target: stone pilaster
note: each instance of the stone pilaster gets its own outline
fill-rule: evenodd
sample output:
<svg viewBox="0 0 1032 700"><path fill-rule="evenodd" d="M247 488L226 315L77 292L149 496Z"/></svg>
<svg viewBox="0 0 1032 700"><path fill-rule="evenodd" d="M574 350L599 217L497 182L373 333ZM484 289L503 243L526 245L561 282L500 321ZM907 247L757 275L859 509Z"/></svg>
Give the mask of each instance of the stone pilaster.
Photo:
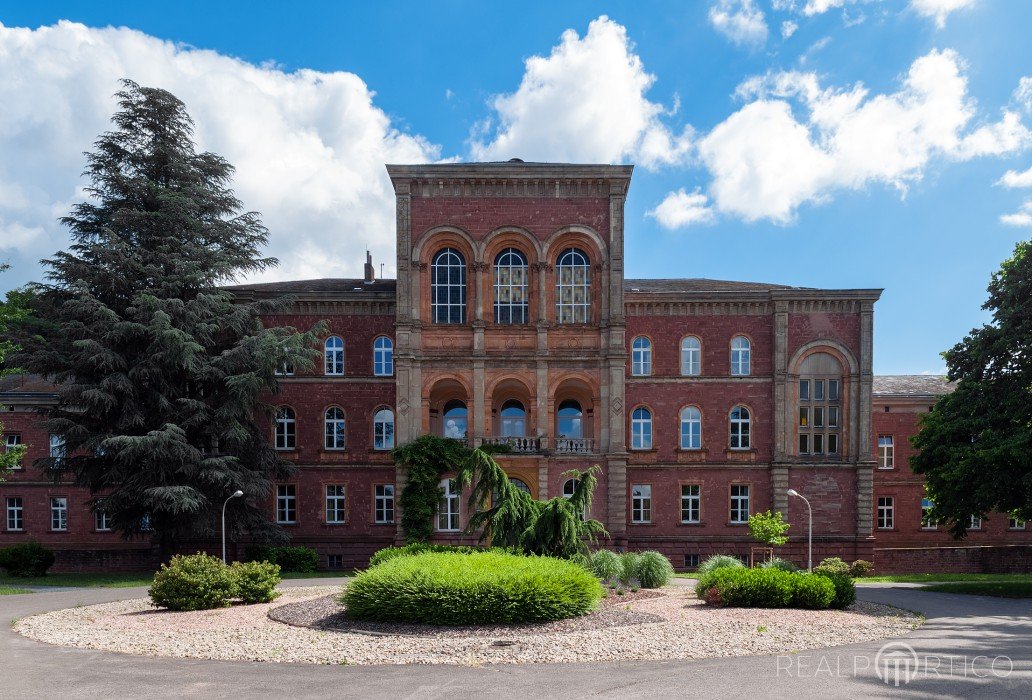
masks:
<svg viewBox="0 0 1032 700"><path fill-rule="evenodd" d="M872 524L874 503L873 498L874 468L873 463L862 463L857 466L857 537L869 537L872 533Z"/></svg>
<svg viewBox="0 0 1032 700"><path fill-rule="evenodd" d="M781 512L787 516L789 505L789 496L786 494L789 487L789 467L786 465L772 465L770 472L772 496L772 506L773 510Z"/></svg>
<svg viewBox="0 0 1032 700"><path fill-rule="evenodd" d="M774 427L774 461L785 461L790 449L791 432L789 427L793 424L789 417L790 412L787 403L789 394L787 366L788 360L788 302L780 301L775 303L774 324L774 397L773 423Z"/></svg>
<svg viewBox="0 0 1032 700"><path fill-rule="evenodd" d="M872 449L871 440L871 414L873 371L873 302L868 301L863 304L860 316L860 376L859 405L857 413L857 441L856 448L849 451L854 459L866 460L870 458Z"/></svg>

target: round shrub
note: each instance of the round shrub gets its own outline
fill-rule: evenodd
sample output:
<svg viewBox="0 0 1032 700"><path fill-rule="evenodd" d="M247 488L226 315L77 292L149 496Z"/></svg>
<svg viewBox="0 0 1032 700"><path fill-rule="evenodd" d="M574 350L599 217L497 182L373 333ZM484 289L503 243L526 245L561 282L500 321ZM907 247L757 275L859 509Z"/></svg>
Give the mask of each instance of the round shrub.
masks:
<svg viewBox="0 0 1032 700"><path fill-rule="evenodd" d="M830 580L823 576L789 572L774 568L725 567L701 576L696 587L696 594L710 605L723 606L772 608L781 607L796 607L816 609L826 609L834 600L836 593L835 587Z"/></svg>
<svg viewBox="0 0 1032 700"><path fill-rule="evenodd" d="M620 577L622 570L622 564L619 555L609 550L602 549L595 552L591 555L591 570L598 578L604 581L609 581Z"/></svg>
<svg viewBox="0 0 1032 700"><path fill-rule="evenodd" d="M660 553L655 551L645 551L640 557L636 576L642 588L659 588L667 584L674 575L674 568L668 559Z"/></svg>
<svg viewBox="0 0 1032 700"><path fill-rule="evenodd" d="M745 568L743 562L736 557L730 555L718 554L709 557L701 563L697 569L697 573L701 575L723 568Z"/></svg>
<svg viewBox="0 0 1032 700"><path fill-rule="evenodd" d="M496 547L488 548L464 545L443 545L418 542L409 544L399 547L387 547L379 550L371 556L369 566L372 567L399 556L410 556L425 553L442 553L449 552L473 554L486 552L515 553L505 548Z"/></svg>
<svg viewBox="0 0 1032 700"><path fill-rule="evenodd" d="M849 567L849 575L854 578L861 578L870 575L874 568L874 565L870 562L863 560L855 560Z"/></svg>
<svg viewBox="0 0 1032 700"><path fill-rule="evenodd" d="M622 583L629 585L632 580L637 580L638 568L640 560L640 554L633 552L624 552L620 557L621 572L619 576Z"/></svg>
<svg viewBox="0 0 1032 700"><path fill-rule="evenodd" d="M760 565L764 568L772 568L790 572L795 572L799 570L797 566L791 562L787 560L776 557L768 561L764 562Z"/></svg>
<svg viewBox="0 0 1032 700"><path fill-rule="evenodd" d="M181 611L208 609L227 607L236 592L236 584L232 571L221 559L201 553L193 555L175 555L168 564L163 564L156 574L149 592L152 603L156 606Z"/></svg>
<svg viewBox="0 0 1032 700"><path fill-rule="evenodd" d="M849 575L849 565L838 557L830 557L822 560L813 570L814 573L829 574L834 574Z"/></svg>
<svg viewBox="0 0 1032 700"><path fill-rule="evenodd" d="M827 579L833 584L835 591L835 595L830 606L839 609L844 609L853 604L856 599L856 592L855 585L852 579L848 574L820 572L815 567L814 574Z"/></svg>
<svg viewBox="0 0 1032 700"><path fill-rule="evenodd" d="M827 609L835 598L836 591L835 587L829 579L820 575L804 574L797 574L794 578L794 587L791 607L811 609Z"/></svg>
<svg viewBox="0 0 1032 700"><path fill-rule="evenodd" d="M55 561L55 554L35 541L29 541L17 544L0 549L0 567L8 572L12 577L37 577L44 576Z"/></svg>
<svg viewBox="0 0 1032 700"><path fill-rule="evenodd" d="M358 574L345 589L341 598L348 616L362 620L455 625L538 622L562 619L585 614L596 607L604 590L596 577L573 562L552 558L488 552L473 554L445 552L394 558Z"/></svg>
<svg viewBox="0 0 1032 700"><path fill-rule="evenodd" d="M263 561L246 563L234 562L230 569L234 580L236 597L249 604L271 602L281 594L274 589L281 581L279 565Z"/></svg>

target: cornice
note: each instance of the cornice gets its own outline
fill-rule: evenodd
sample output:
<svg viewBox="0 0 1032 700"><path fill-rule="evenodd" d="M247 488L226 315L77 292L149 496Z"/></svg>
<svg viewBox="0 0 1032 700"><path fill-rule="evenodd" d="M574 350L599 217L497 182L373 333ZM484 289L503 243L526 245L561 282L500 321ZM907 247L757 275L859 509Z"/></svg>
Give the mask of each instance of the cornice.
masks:
<svg viewBox="0 0 1032 700"><path fill-rule="evenodd" d="M494 163L452 163L417 165L385 165L397 193L425 197L435 196L454 197L482 196L495 197L595 197L622 196L626 194L633 169L632 165L607 165L507 162Z"/></svg>

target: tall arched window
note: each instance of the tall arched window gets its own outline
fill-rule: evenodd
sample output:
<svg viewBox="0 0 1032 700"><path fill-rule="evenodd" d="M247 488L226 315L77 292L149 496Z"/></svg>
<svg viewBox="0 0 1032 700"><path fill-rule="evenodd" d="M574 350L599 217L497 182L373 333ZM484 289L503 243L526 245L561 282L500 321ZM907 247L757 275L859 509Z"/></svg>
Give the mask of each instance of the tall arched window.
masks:
<svg viewBox="0 0 1032 700"><path fill-rule="evenodd" d="M374 415L373 421L374 439L374 450L388 450L393 449L395 442L395 421L393 411L388 408L380 408Z"/></svg>
<svg viewBox="0 0 1032 700"><path fill-rule="evenodd" d="M632 376L647 376L652 374L652 348L651 341L646 336L636 336L632 342Z"/></svg>
<svg viewBox="0 0 1032 700"><path fill-rule="evenodd" d="M641 450L652 449L652 415L648 408L640 407L632 411L631 428L631 448Z"/></svg>
<svg viewBox="0 0 1032 700"><path fill-rule="evenodd" d="M466 405L463 401L457 400L452 400L445 405L443 415L443 437L462 440L466 438L468 423L468 413Z"/></svg>
<svg viewBox="0 0 1032 700"><path fill-rule="evenodd" d="M748 409L743 406L735 406L731 411L729 415L730 431L730 436L729 445L731 449L750 449L750 414Z"/></svg>
<svg viewBox="0 0 1032 700"><path fill-rule="evenodd" d="M563 498L567 499L572 498L580 481L572 478L564 481L562 491Z"/></svg>
<svg viewBox="0 0 1032 700"><path fill-rule="evenodd" d="M342 338L335 336L329 336L324 343L324 374L331 376L338 376L344 374L344 344Z"/></svg>
<svg viewBox="0 0 1032 700"><path fill-rule="evenodd" d="M494 301L495 323L502 324L524 324L528 322L528 268L526 259L522 252L514 248L507 248L496 256L494 263Z"/></svg>
<svg viewBox="0 0 1032 700"><path fill-rule="evenodd" d="M688 336L681 341L680 355L681 373L682 376L696 376L701 374L701 341L696 337L692 336Z"/></svg>
<svg viewBox="0 0 1032 700"><path fill-rule="evenodd" d="M798 405L799 455L837 455L840 451L839 439L841 420L841 388L842 366L833 355L823 352L815 352L804 359L799 368Z"/></svg>
<svg viewBox="0 0 1032 700"><path fill-rule="evenodd" d="M587 256L580 249L568 248L561 253L557 259L556 270L557 287L556 292L556 319L558 323L588 323L590 319L591 296L590 291L590 265Z"/></svg>
<svg viewBox="0 0 1032 700"><path fill-rule="evenodd" d="M274 445L276 450L293 450L296 446L296 419L294 410L289 407L284 406L277 409L275 415L275 428Z"/></svg>
<svg viewBox="0 0 1032 700"><path fill-rule="evenodd" d="M557 433L559 437L574 439L579 439L583 438L583 413L580 405L576 400L569 399L561 402L557 411Z"/></svg>
<svg viewBox="0 0 1032 700"><path fill-rule="evenodd" d="M385 336L378 336L374 342L374 376L393 376L393 341L389 338Z"/></svg>
<svg viewBox="0 0 1032 700"><path fill-rule="evenodd" d="M701 434L702 420L701 411L697 408L693 406L682 408L680 415L680 446L682 450L694 450L701 449Z"/></svg>
<svg viewBox="0 0 1032 700"><path fill-rule="evenodd" d="M517 400L511 399L503 402L500 412L500 435L504 437L526 437L526 411L523 404Z"/></svg>
<svg viewBox="0 0 1032 700"><path fill-rule="evenodd" d="M431 267L431 308L433 322L439 324L464 324L466 315L466 267L464 258L460 252L452 248L445 248L434 256Z"/></svg>
<svg viewBox="0 0 1032 700"><path fill-rule="evenodd" d="M346 446L346 425L344 411L338 407L331 407L325 410L324 419L324 447L328 450L343 450Z"/></svg>
<svg viewBox="0 0 1032 700"><path fill-rule="evenodd" d="M750 341L746 337L738 335L734 337L731 342L731 376L747 376L751 374L751 356Z"/></svg>
<svg viewBox="0 0 1032 700"><path fill-rule="evenodd" d="M529 495L533 495L532 491L528 484L521 479L513 477L510 477L510 481L517 490L525 492Z"/></svg>

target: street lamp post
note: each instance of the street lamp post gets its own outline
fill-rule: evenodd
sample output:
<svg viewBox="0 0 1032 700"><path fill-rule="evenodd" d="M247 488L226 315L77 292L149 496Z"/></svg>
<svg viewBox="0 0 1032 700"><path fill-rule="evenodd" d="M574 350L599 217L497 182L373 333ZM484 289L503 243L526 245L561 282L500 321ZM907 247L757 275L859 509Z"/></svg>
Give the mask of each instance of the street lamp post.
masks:
<svg viewBox="0 0 1032 700"><path fill-rule="evenodd" d="M228 502L234 498L240 497L244 495L241 490L236 490L231 496L227 498L223 505L222 512L222 518L221 522L222 526L222 559L225 564L226 562L226 546L225 523L225 513Z"/></svg>
<svg viewBox="0 0 1032 700"><path fill-rule="evenodd" d="M812 510L810 503L802 494L793 489L788 489L787 494L791 496L799 497L806 503L808 510L808 571L812 572L812 533L813 529Z"/></svg>

